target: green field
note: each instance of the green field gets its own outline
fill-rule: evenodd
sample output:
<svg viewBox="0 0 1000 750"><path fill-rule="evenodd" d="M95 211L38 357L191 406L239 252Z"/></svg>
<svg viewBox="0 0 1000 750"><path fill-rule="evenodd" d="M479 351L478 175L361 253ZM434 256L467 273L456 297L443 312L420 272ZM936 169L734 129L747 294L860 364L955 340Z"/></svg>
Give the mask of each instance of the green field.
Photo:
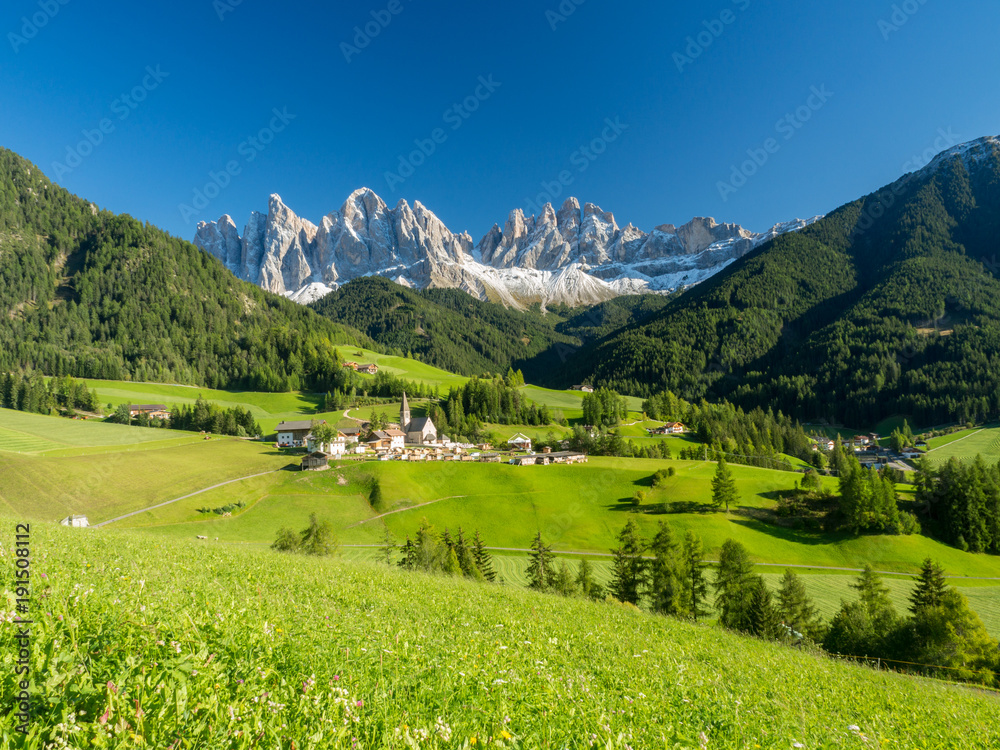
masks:
<svg viewBox="0 0 1000 750"><path fill-rule="evenodd" d="M996 695L870 669L693 624L652 616L628 607L564 599L521 590L389 570L372 564L281 557L277 553L163 539L156 543L133 532L89 532L37 524L31 527L36 576L45 573L46 599L37 601L29 655L35 674L31 731L17 747L169 747L366 748L702 748L958 748L990 748L1000 743ZM15 627L0 628L0 701L14 703ZM13 738L14 712L0 713L0 735ZM11 568L14 552L5 538L0 555Z"/></svg>
<svg viewBox="0 0 1000 750"><path fill-rule="evenodd" d="M143 450L60 457L33 457L0 453L0 505L10 514L24 519L55 520L70 514L86 514L92 524L126 513L179 497L228 480L281 469L292 463L289 457L262 443L231 438L216 438L206 442L200 438L183 444L159 447L155 444ZM105 430L111 425L87 425L96 430ZM177 435L166 430L147 430L158 434Z"/></svg>
<svg viewBox="0 0 1000 750"><path fill-rule="evenodd" d="M978 455L982 455L985 460L994 465L1000 458L1000 427L993 426L962 431L945 436L934 438L928 441L930 449L927 454L934 465L946 462L949 458L954 457L967 461L974 459Z"/></svg>
<svg viewBox="0 0 1000 750"><path fill-rule="evenodd" d="M4 409L0 409L0 453L42 454L51 455L80 455L137 448L160 447L164 444L176 445L196 441L199 437L181 432L108 424L97 421L65 419Z"/></svg>
<svg viewBox="0 0 1000 750"><path fill-rule="evenodd" d="M329 472L279 475L259 497L311 496L292 516L301 524L311 510L329 509L331 520L337 522L340 541L345 544L367 544L386 526L398 541L413 533L425 518L438 529L463 527L468 533L478 528L490 546L526 549L537 531L559 551L605 553L614 547L616 536L627 520L636 519L646 536L652 536L658 522L666 519L680 536L690 529L702 538L709 557L730 537L745 543L756 562L856 569L869 562L881 570L912 574L928 555L941 562L950 575L977 578L1000 578L1000 557L965 553L922 536L872 536L832 535L771 525L753 517L757 509L773 507L776 493L791 489L798 475L740 466L732 467L741 496L741 505L728 515L704 507L715 467L712 463L592 458L588 464L576 466L516 467L500 464L374 462L347 465ZM242 486L229 486L126 521L128 525L150 527L150 531L192 538L200 533L231 542L263 542L273 539L281 514L282 500L251 507L232 519L205 518L196 514L199 507L222 507L237 498ZM367 496L373 478L378 477L386 504L380 511L399 511L377 521L348 528L377 514L355 498ZM672 464L678 472L666 488L653 490L648 484L652 472ZM628 501L639 488L648 492L646 507L636 514ZM262 520L251 520L259 511Z"/></svg>

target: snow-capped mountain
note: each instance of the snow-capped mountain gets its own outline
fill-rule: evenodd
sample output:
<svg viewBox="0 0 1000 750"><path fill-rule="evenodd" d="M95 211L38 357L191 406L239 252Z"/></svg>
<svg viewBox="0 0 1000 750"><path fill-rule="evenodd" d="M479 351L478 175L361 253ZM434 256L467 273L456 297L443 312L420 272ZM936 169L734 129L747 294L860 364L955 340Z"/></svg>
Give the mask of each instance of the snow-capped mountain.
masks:
<svg viewBox="0 0 1000 750"><path fill-rule="evenodd" d="M236 276L305 305L359 276L380 275L412 288L459 288L479 298L519 307L537 303L594 304L623 294L666 293L704 281L763 242L785 232L797 231L820 217L779 224L762 235L733 224L718 224L711 218L697 218L680 227L664 224L648 234L630 224L620 229L613 215L588 202L583 207L572 197L557 211L548 203L539 216L526 217L520 208L510 213L503 230L496 224L476 246L468 233L455 234L418 201L412 207L402 199L392 210L370 189L356 190L340 209L323 218L318 226L297 216L277 195L271 195L267 215L253 212L241 236L230 215L198 226L194 244L220 259Z"/></svg>

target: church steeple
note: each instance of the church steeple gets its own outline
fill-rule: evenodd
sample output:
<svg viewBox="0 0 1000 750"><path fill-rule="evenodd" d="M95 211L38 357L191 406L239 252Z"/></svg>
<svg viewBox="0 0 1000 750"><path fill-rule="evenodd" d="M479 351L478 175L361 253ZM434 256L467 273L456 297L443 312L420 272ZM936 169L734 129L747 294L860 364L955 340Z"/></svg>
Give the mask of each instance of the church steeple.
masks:
<svg viewBox="0 0 1000 750"><path fill-rule="evenodd" d="M411 421L411 415L405 391L403 393L400 415L400 429L405 432Z"/></svg>

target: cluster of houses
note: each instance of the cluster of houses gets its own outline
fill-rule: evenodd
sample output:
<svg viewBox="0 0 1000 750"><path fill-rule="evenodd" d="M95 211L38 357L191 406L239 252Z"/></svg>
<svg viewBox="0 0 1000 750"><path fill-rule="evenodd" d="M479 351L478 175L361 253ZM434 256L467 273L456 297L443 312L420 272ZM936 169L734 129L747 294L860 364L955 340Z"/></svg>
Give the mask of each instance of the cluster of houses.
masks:
<svg viewBox="0 0 1000 750"><path fill-rule="evenodd" d="M343 368L347 368L363 374L375 375L378 371L378 367L375 363L366 364L362 364L352 361L347 361L343 363Z"/></svg>
<svg viewBox="0 0 1000 750"><path fill-rule="evenodd" d="M322 470L328 467L330 460L350 455L374 456L380 460L423 461L453 461L495 463L502 462L501 453L490 451L492 446L455 443L447 435L439 434L431 418L413 418L404 392L399 423L390 425L381 430L372 430L365 424L335 431L331 438L323 440L314 434L314 427L325 422L299 421L284 421L277 426L277 442L280 448L305 448L309 454L302 459L302 470ZM547 465L557 463L578 463L586 461L586 455L566 450L554 453L547 448L539 455L532 453L532 439L519 432L507 441L508 452L524 453L511 459L510 463L520 465Z"/></svg>
<svg viewBox="0 0 1000 750"><path fill-rule="evenodd" d="M170 413L166 405L158 404L136 405L128 405L130 417L134 419L141 415L145 415L148 419L160 419L165 420L170 418Z"/></svg>
<svg viewBox="0 0 1000 750"><path fill-rule="evenodd" d="M858 435L841 441L844 448L854 452L862 466L869 468L882 468L901 459L917 460L927 454L929 447L926 441L921 440L899 452L894 451L879 444L880 437L876 434ZM814 441L813 450L830 452L834 450L836 443L835 439L821 438Z"/></svg>
<svg viewBox="0 0 1000 750"><path fill-rule="evenodd" d="M684 424L679 422L668 422L662 426L648 429L647 432L651 435L661 435L684 434L687 430Z"/></svg>

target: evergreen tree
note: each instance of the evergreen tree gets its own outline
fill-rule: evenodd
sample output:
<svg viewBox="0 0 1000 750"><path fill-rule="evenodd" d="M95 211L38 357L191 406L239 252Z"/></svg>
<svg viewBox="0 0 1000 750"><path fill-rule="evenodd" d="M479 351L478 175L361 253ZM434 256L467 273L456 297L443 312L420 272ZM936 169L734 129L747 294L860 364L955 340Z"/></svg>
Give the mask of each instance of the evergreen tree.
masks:
<svg viewBox="0 0 1000 750"><path fill-rule="evenodd" d="M801 578L789 569L786 569L779 588L778 597L778 609L782 622L794 631L804 634L817 642L821 641L824 634L824 630L816 609L809 598Z"/></svg>
<svg viewBox="0 0 1000 750"><path fill-rule="evenodd" d="M738 501L738 493L734 479L724 459L720 456L718 460L716 472L712 481L713 501L713 505L717 508L725 507L727 513L729 512L730 506Z"/></svg>
<svg viewBox="0 0 1000 750"><path fill-rule="evenodd" d="M706 581L702 542L692 531L688 530L685 535L682 547L683 594L682 605L679 609L685 614L690 616L696 621L702 616L708 614L705 604L708 594L708 585Z"/></svg>
<svg viewBox="0 0 1000 750"><path fill-rule="evenodd" d="M674 540L672 532L669 526L662 522L650 545L650 550L653 554L653 559L649 564L649 587L648 591L652 612L668 615L676 615L679 611L680 590L682 585L678 546Z"/></svg>
<svg viewBox="0 0 1000 750"><path fill-rule="evenodd" d="M750 583L750 593L746 632L757 637L765 639L777 639L784 633L781 623L780 614L773 601L772 594L762 577L758 575L753 577Z"/></svg>
<svg viewBox="0 0 1000 750"><path fill-rule="evenodd" d="M577 575L575 581L577 587L584 596L593 600L603 599L604 595L603 588L598 584L594 578L592 566L586 558L582 558L579 565Z"/></svg>
<svg viewBox="0 0 1000 750"><path fill-rule="evenodd" d="M319 521L315 513L310 515L310 525L300 533L301 538L300 549L306 554L316 556L329 556L335 551L336 541L333 535L333 528L328 521Z"/></svg>
<svg viewBox="0 0 1000 750"><path fill-rule="evenodd" d="M890 597L890 590L883 584L881 577L874 571L871 564L867 564L855 583L850 586L858 591L860 601L867 611L876 629L882 632L889 632L898 619L895 609Z"/></svg>
<svg viewBox="0 0 1000 750"><path fill-rule="evenodd" d="M278 532L275 541L271 544L271 549L280 552L294 552L298 551L300 544L299 536L293 531L283 526Z"/></svg>
<svg viewBox="0 0 1000 750"><path fill-rule="evenodd" d="M380 549L387 566L392 566L392 557L396 547L395 543L390 530L386 526L384 536L383 543Z"/></svg>
<svg viewBox="0 0 1000 750"><path fill-rule="evenodd" d="M530 588L542 591L547 590L553 586L555 573L554 566L555 556L552 552L552 548L544 543L540 532L538 532L532 544L529 556L530 560L527 572Z"/></svg>
<svg viewBox="0 0 1000 750"><path fill-rule="evenodd" d="M941 606L944 595L948 589L943 569L928 557L923 563L920 574L917 579L917 584L911 596L911 613L916 614L918 609L922 607L934 607Z"/></svg>
<svg viewBox="0 0 1000 750"><path fill-rule="evenodd" d="M477 576L478 571L473 554L465 540L463 530L459 527L455 540L454 549L462 574L467 577L473 578L484 577L481 573Z"/></svg>
<svg viewBox="0 0 1000 750"><path fill-rule="evenodd" d="M618 546L613 552L613 574L609 587L612 595L619 601L638 605L646 578L645 572L646 562L643 557L645 545L640 537L635 521L629 520L618 537Z"/></svg>
<svg viewBox="0 0 1000 750"><path fill-rule="evenodd" d="M715 605L720 614L719 621L724 627L743 632L749 632L750 624L750 611L755 579L754 567L750 559L748 550L739 542L729 539L722 545L714 586L716 593Z"/></svg>
<svg viewBox="0 0 1000 750"><path fill-rule="evenodd" d="M554 591L566 597L574 596L578 590L573 576L565 560L561 560L553 579L553 587Z"/></svg>
<svg viewBox="0 0 1000 750"><path fill-rule="evenodd" d="M473 555L476 566L487 582L495 582L498 577L494 568L492 558L486 548L477 529L475 533L473 547Z"/></svg>
<svg viewBox="0 0 1000 750"><path fill-rule="evenodd" d="M412 571L418 569L419 563L417 547L408 535L405 543L401 546L402 556L398 562L398 566L403 569Z"/></svg>

